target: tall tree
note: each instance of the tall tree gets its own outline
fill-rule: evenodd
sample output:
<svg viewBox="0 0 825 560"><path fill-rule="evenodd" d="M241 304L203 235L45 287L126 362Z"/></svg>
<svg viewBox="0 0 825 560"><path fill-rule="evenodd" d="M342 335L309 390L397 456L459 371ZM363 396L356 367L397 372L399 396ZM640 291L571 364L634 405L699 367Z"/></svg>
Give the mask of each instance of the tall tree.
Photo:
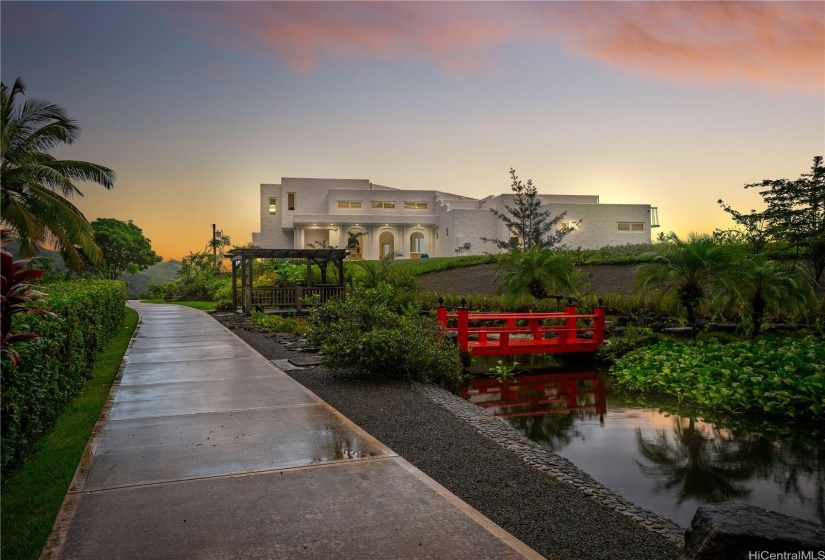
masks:
<svg viewBox="0 0 825 560"><path fill-rule="evenodd" d="M132 274L136 273L162 261L162 257L158 256L151 247L151 241L144 236L142 230L130 220L126 222L109 218L100 218L91 223L94 234L94 239L102 253L102 260L97 264L91 264L87 267L97 274L109 279L115 280L125 272Z"/></svg>
<svg viewBox="0 0 825 560"><path fill-rule="evenodd" d="M52 243L59 250L68 267L76 271L83 270L83 259L75 246L79 246L92 262L99 262L102 254L94 241L94 234L86 218L68 199L74 195L83 196L73 181L93 181L111 190L116 175L111 169L89 162L57 159L46 152L60 144L72 144L79 138L80 129L63 108L45 100L31 99L21 102L19 96L25 95L25 83L18 77L10 89L4 84L0 85L0 204L2 208L2 221L18 240L21 256L35 255L42 245Z"/></svg>
<svg viewBox="0 0 825 560"><path fill-rule="evenodd" d="M767 180L757 183L745 185L745 188L764 188L760 193L767 207L762 213L753 211L749 214L742 214L728 207L720 199L719 204L741 225L745 226L746 230L775 239L787 241L795 249L808 266L811 275L817 283L821 282L825 268L825 168L822 156L815 156L810 172L802 175L797 179L792 181L787 179Z"/></svg>
<svg viewBox="0 0 825 560"><path fill-rule="evenodd" d="M485 242L492 243L500 249L512 252L530 250L533 246L542 249L550 249L559 244L569 232L570 228L559 228L558 223L566 215L566 211L554 217L550 217L550 211L541 211L542 202L538 194L537 187L529 179L525 185L518 177L515 170L511 168L510 173L512 181L511 188L514 194L514 206L504 205L505 212L490 208L491 212L504 223L510 233L510 239L502 240L491 238L481 238Z"/></svg>
<svg viewBox="0 0 825 560"><path fill-rule="evenodd" d="M693 338L696 337L698 317L696 311L703 299L715 291L723 291L735 274L739 248L735 245L715 243L709 236L691 233L686 241L672 235L669 242L658 245L650 261L639 266L636 271L636 289L643 292L658 292L666 296L675 296L686 312L688 322L691 326Z"/></svg>

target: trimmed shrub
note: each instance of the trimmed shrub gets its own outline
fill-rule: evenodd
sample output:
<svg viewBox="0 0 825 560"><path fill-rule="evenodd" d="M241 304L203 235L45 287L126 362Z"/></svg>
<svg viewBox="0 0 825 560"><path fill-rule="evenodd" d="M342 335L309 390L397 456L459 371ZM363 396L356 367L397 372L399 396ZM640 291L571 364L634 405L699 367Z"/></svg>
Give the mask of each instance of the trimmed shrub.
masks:
<svg viewBox="0 0 825 560"><path fill-rule="evenodd" d="M418 308L410 307L400 310L393 303L394 290L391 286L381 284L375 288L364 289L356 286L346 300L331 300L322 307L314 309L310 317L310 343L323 349L323 364L335 370L350 370L369 375L379 375L432 381L450 389L456 389L464 378L458 348L443 336L443 330L434 318L422 316Z"/></svg>
<svg viewBox="0 0 825 560"><path fill-rule="evenodd" d="M126 297L126 283L118 281L87 280L40 284L37 288L48 294L49 309L58 316L53 318L32 314L15 316L13 323L15 330L40 333L40 337L17 347L21 362L15 367L5 358L2 364L2 469L4 473L28 453L37 439L50 429L70 398L78 393L91 372L97 353L106 347L123 322Z"/></svg>

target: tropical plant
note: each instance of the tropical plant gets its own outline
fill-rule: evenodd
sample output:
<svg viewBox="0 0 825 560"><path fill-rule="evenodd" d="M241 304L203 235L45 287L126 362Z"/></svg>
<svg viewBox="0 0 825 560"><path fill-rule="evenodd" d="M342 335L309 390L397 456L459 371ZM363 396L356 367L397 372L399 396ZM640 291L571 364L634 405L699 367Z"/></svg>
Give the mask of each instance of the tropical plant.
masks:
<svg viewBox="0 0 825 560"><path fill-rule="evenodd" d="M567 257L533 245L529 250L514 253L502 258L496 270L496 278L499 292L514 300L529 294L539 300L547 298L552 293L557 293L561 291L575 292L576 283L573 276L573 265Z"/></svg>
<svg viewBox="0 0 825 560"><path fill-rule="evenodd" d="M102 252L102 258L99 264L88 263L88 269L105 279L116 280L125 272L134 274L162 261L162 257L158 256L151 248L151 241L144 236L142 230L130 220L126 222L109 218L100 218L91 223L96 243Z"/></svg>
<svg viewBox="0 0 825 560"><path fill-rule="evenodd" d="M95 263L100 261L101 253L94 241L94 233L86 218L67 198L82 194L73 181L91 181L111 190L116 174L109 168L89 162L70 160L59 160L46 152L61 143L72 144L79 138L80 129L63 108L45 100L29 99L21 103L18 97L25 94L25 84L18 77L10 89L4 84L0 85L0 138L0 203L3 221L19 241L19 249L22 256L35 255L43 244L54 243L68 267L79 272L83 267L83 261L76 245Z"/></svg>
<svg viewBox="0 0 825 560"><path fill-rule="evenodd" d="M738 297L748 305L750 314L751 339L755 339L759 334L766 313L775 312L786 314L804 313L814 307L816 297L804 275L795 264L790 266L771 261L764 255L757 255L751 259L740 261L738 281L731 286Z"/></svg>
<svg viewBox="0 0 825 560"><path fill-rule="evenodd" d="M549 249L559 244L569 232L570 228L558 228L558 222L566 215L566 211L552 218L549 211L541 211L542 201L538 194L537 188L529 179L525 185L518 179L515 169L510 168L510 175L512 180L511 189L515 194L513 207L504 204L505 212L490 208L491 213L504 223L510 233L510 239L502 240L491 238L481 238L484 243L493 243L497 248L511 252L527 250L533 247Z"/></svg>
<svg viewBox="0 0 825 560"><path fill-rule="evenodd" d="M226 235L220 230L215 230L215 224L213 224L213 235L206 245L206 249L212 251L214 260L214 267L216 272L220 272L221 268L221 257L218 253L222 253L224 248L231 246L231 241L230 236Z"/></svg>
<svg viewBox="0 0 825 560"><path fill-rule="evenodd" d="M50 311L32 305L34 301L40 299L41 303L47 303L41 299L46 294L32 289L29 282L35 280L41 276L44 271L29 268L31 259L14 260L12 254L5 250L5 246L10 243L10 239L3 239L0 252L1 269L0 274L0 324L2 331L0 341L0 354L8 357L12 364L16 366L19 361L19 353L10 346L17 343L33 340L41 335L34 332L12 332L12 316L18 314L35 313L55 317L56 315ZM0 231L0 238L5 235L5 231Z"/></svg>
<svg viewBox="0 0 825 560"><path fill-rule="evenodd" d="M708 236L691 233L685 241L674 235L670 242L657 245L656 252L649 261L637 267L636 278L636 290L648 294L656 292L666 297L675 296L685 312L695 340L697 329L697 309L703 299L715 291L721 291L733 277L737 260L741 251L737 245L717 244Z"/></svg>
<svg viewBox="0 0 825 560"><path fill-rule="evenodd" d="M377 263L372 261L353 261L351 269L359 271L352 276L353 285L358 285L364 288L375 288L383 284L391 286L393 290L401 290L409 292L415 292L417 287L413 273L408 268L396 266L391 258L385 258Z"/></svg>

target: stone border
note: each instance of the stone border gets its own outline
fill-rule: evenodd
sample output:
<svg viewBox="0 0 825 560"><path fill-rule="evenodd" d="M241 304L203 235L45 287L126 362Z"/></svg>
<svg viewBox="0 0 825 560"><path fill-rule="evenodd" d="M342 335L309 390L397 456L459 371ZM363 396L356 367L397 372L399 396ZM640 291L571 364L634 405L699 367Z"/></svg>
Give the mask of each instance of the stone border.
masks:
<svg viewBox="0 0 825 560"><path fill-rule="evenodd" d="M672 521L653 512L642 508L622 497L600 483L569 460L546 449L528 439L506 422L483 409L435 385L413 382L413 388L424 394L434 402L465 421L480 433L518 456L529 465L564 483L570 484L585 495L608 508L631 519L643 528L658 533L672 542L683 545L685 528Z"/></svg>

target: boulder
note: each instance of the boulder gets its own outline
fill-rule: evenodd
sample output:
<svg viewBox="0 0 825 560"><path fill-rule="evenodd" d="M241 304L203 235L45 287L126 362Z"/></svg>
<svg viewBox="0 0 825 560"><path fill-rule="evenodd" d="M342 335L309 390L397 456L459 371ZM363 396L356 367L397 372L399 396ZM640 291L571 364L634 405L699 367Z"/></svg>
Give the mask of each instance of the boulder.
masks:
<svg viewBox="0 0 825 560"><path fill-rule="evenodd" d="M772 558L771 553L808 553L798 558L825 558L825 526L747 504L733 503L713 504L699 507L691 522L691 526L686 530L684 552L687 557L697 560L748 560L752 558Z"/></svg>

